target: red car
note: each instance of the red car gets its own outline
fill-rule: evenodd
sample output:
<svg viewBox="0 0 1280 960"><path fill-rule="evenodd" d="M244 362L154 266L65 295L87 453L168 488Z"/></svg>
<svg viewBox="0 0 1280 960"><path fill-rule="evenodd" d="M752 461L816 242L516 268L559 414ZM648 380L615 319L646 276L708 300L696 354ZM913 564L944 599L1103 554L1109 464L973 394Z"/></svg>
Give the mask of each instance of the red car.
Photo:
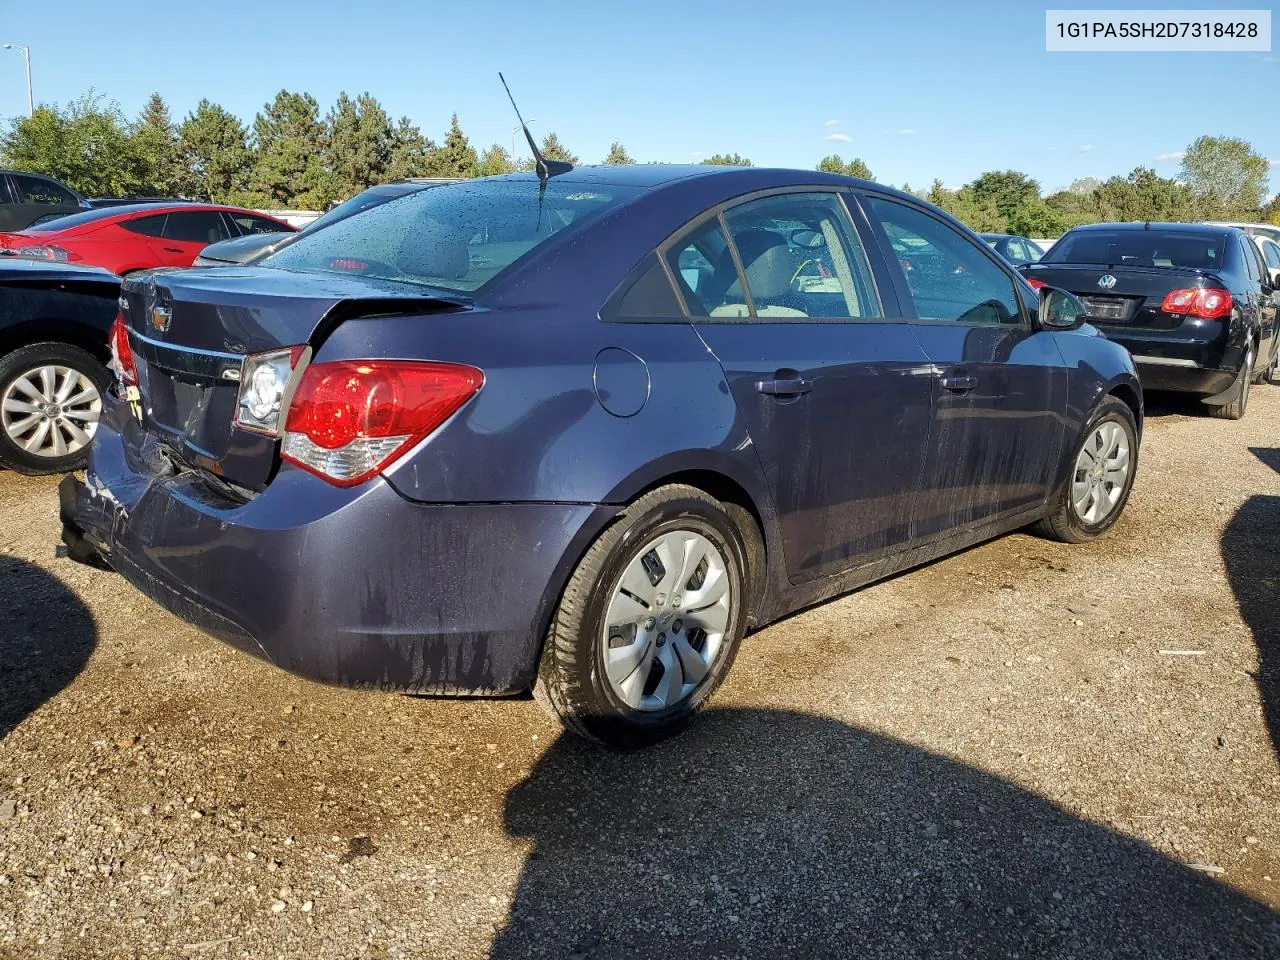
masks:
<svg viewBox="0 0 1280 960"><path fill-rule="evenodd" d="M47 220L15 233L0 233L0 250L33 259L100 266L120 275L147 268L190 266L205 246L222 240L254 233L295 232L295 228L280 220L236 207L182 202L152 202L140 204L99 208Z"/></svg>

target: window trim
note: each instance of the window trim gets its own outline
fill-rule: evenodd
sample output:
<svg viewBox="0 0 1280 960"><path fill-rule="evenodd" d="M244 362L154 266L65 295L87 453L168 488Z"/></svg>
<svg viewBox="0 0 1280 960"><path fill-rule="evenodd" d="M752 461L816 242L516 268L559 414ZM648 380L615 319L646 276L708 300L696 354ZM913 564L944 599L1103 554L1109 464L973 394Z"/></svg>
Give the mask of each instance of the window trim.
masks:
<svg viewBox="0 0 1280 960"><path fill-rule="evenodd" d="M863 198L876 198L908 207L957 232L964 238L968 227L940 216L930 208L901 196L869 188L858 188L851 191L863 212L898 294L899 309L904 311L904 317L912 323L926 325L941 325L988 328L1020 328L1029 332L1033 331L1030 312L1021 290L1026 284L1025 278L980 238L972 246L980 251L1011 283L1011 289L1019 309L1019 324L994 324L971 321L932 319L920 317L904 273L893 255L892 246L881 224L873 218L863 204Z"/></svg>
<svg viewBox="0 0 1280 960"><path fill-rule="evenodd" d="M793 184L788 186L764 188L730 198L707 208L672 232L654 248L685 313L683 321L704 324L777 324L781 325L871 323L877 324L906 322L904 318L892 314L898 304L887 302L881 272L876 268L878 251L867 243L863 231L847 198L851 190L843 184ZM800 317L790 318L762 317L758 315L736 244L725 220L725 212L752 201L789 194L829 194L835 197L846 218L845 228L851 231L850 237L860 243L870 271L871 292L876 298L882 315L878 317ZM706 317L693 312L671 270L668 254L674 245L712 219L716 219L725 237L749 311L746 317ZM628 320L615 322L673 322Z"/></svg>

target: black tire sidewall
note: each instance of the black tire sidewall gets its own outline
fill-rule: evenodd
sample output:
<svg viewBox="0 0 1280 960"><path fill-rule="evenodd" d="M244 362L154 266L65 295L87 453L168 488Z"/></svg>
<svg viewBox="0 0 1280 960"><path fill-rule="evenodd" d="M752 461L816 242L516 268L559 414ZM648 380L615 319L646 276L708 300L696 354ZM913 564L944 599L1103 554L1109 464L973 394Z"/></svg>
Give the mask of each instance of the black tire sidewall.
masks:
<svg viewBox="0 0 1280 960"><path fill-rule="evenodd" d="M49 341L31 344L14 350L0 357L0 397L18 376L36 367L55 364L72 368L83 374L95 385L104 403L111 380L110 373L100 361L82 348L62 342ZM69 472L83 467L87 460L89 445L71 454L57 458L34 456L15 444L4 430L0 428L0 463L22 473L33 475Z"/></svg>
<svg viewBox="0 0 1280 960"><path fill-rule="evenodd" d="M1107 397L1095 411L1074 447L1065 486L1064 501L1067 517L1073 532L1083 539L1091 539L1101 536L1117 522L1125 509L1137 475L1139 444L1135 419L1131 409L1123 402L1113 397ZM1109 514L1096 524L1087 524L1077 514L1072 493L1076 467L1081 450L1099 426L1106 421L1118 422L1125 431L1129 441L1130 465L1121 497Z"/></svg>
<svg viewBox="0 0 1280 960"><path fill-rule="evenodd" d="M599 738L622 745L644 745L670 736L684 727L713 692L730 669L744 631L748 603L745 594L748 585L746 553L740 533L728 514L702 499L680 498L656 505L628 523L624 533L610 551L588 593L576 637L577 663L587 665L586 676L579 679L584 721ZM612 589L639 549L659 535L683 529L707 537L724 558L733 596L732 618L710 672L693 694L680 703L661 711L637 711L616 698L603 668L603 652L600 641Z"/></svg>

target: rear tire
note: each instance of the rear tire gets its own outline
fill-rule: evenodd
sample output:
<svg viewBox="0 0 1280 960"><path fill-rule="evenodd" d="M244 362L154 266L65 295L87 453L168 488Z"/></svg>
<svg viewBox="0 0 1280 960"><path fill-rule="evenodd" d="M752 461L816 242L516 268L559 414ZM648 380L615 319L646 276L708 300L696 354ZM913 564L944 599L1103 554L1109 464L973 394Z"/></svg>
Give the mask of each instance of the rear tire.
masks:
<svg viewBox="0 0 1280 960"><path fill-rule="evenodd" d="M617 748L638 748L675 736L690 724L729 671L742 636L750 603L748 562L743 533L723 504L695 487L668 484L639 498L592 544L572 574L554 614L543 651L534 693L541 706L577 734Z"/></svg>
<svg viewBox="0 0 1280 960"><path fill-rule="evenodd" d="M110 381L110 374L103 364L86 350L65 343L49 341L27 345L0 357L0 464L27 475L70 472L82 468L87 461L89 445Z"/></svg>
<svg viewBox="0 0 1280 960"><path fill-rule="evenodd" d="M1250 389L1253 382L1253 371L1255 360L1255 347L1250 343L1236 381L1240 388L1240 395L1234 400L1225 404L1207 406L1210 416L1221 419L1234 420L1242 419L1247 410Z"/></svg>
<svg viewBox="0 0 1280 960"><path fill-rule="evenodd" d="M1114 396L1106 396L1094 412L1075 447L1071 471L1055 496L1049 513L1032 527L1033 532L1046 538L1066 543L1080 543L1095 539L1109 530L1119 518L1128 500L1136 474L1139 449L1135 416L1130 407ZM1118 465L1122 460L1124 464L1123 477L1118 473Z"/></svg>

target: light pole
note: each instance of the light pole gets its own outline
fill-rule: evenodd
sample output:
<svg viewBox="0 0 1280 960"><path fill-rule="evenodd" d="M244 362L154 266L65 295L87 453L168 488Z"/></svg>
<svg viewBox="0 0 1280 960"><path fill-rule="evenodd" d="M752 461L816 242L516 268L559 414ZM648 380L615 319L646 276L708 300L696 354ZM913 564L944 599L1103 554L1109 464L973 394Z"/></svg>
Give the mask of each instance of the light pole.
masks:
<svg viewBox="0 0 1280 960"><path fill-rule="evenodd" d="M27 93L28 105L28 117L33 116L33 99L31 77L30 55L28 46L16 46L11 43L4 43L2 49L15 49L20 52L24 59L25 63Z"/></svg>
<svg viewBox="0 0 1280 960"><path fill-rule="evenodd" d="M511 155L512 161L514 164L516 157L516 134L523 129L519 126L517 126L512 129L512 153ZM536 117L526 122L526 125L536 122Z"/></svg>

